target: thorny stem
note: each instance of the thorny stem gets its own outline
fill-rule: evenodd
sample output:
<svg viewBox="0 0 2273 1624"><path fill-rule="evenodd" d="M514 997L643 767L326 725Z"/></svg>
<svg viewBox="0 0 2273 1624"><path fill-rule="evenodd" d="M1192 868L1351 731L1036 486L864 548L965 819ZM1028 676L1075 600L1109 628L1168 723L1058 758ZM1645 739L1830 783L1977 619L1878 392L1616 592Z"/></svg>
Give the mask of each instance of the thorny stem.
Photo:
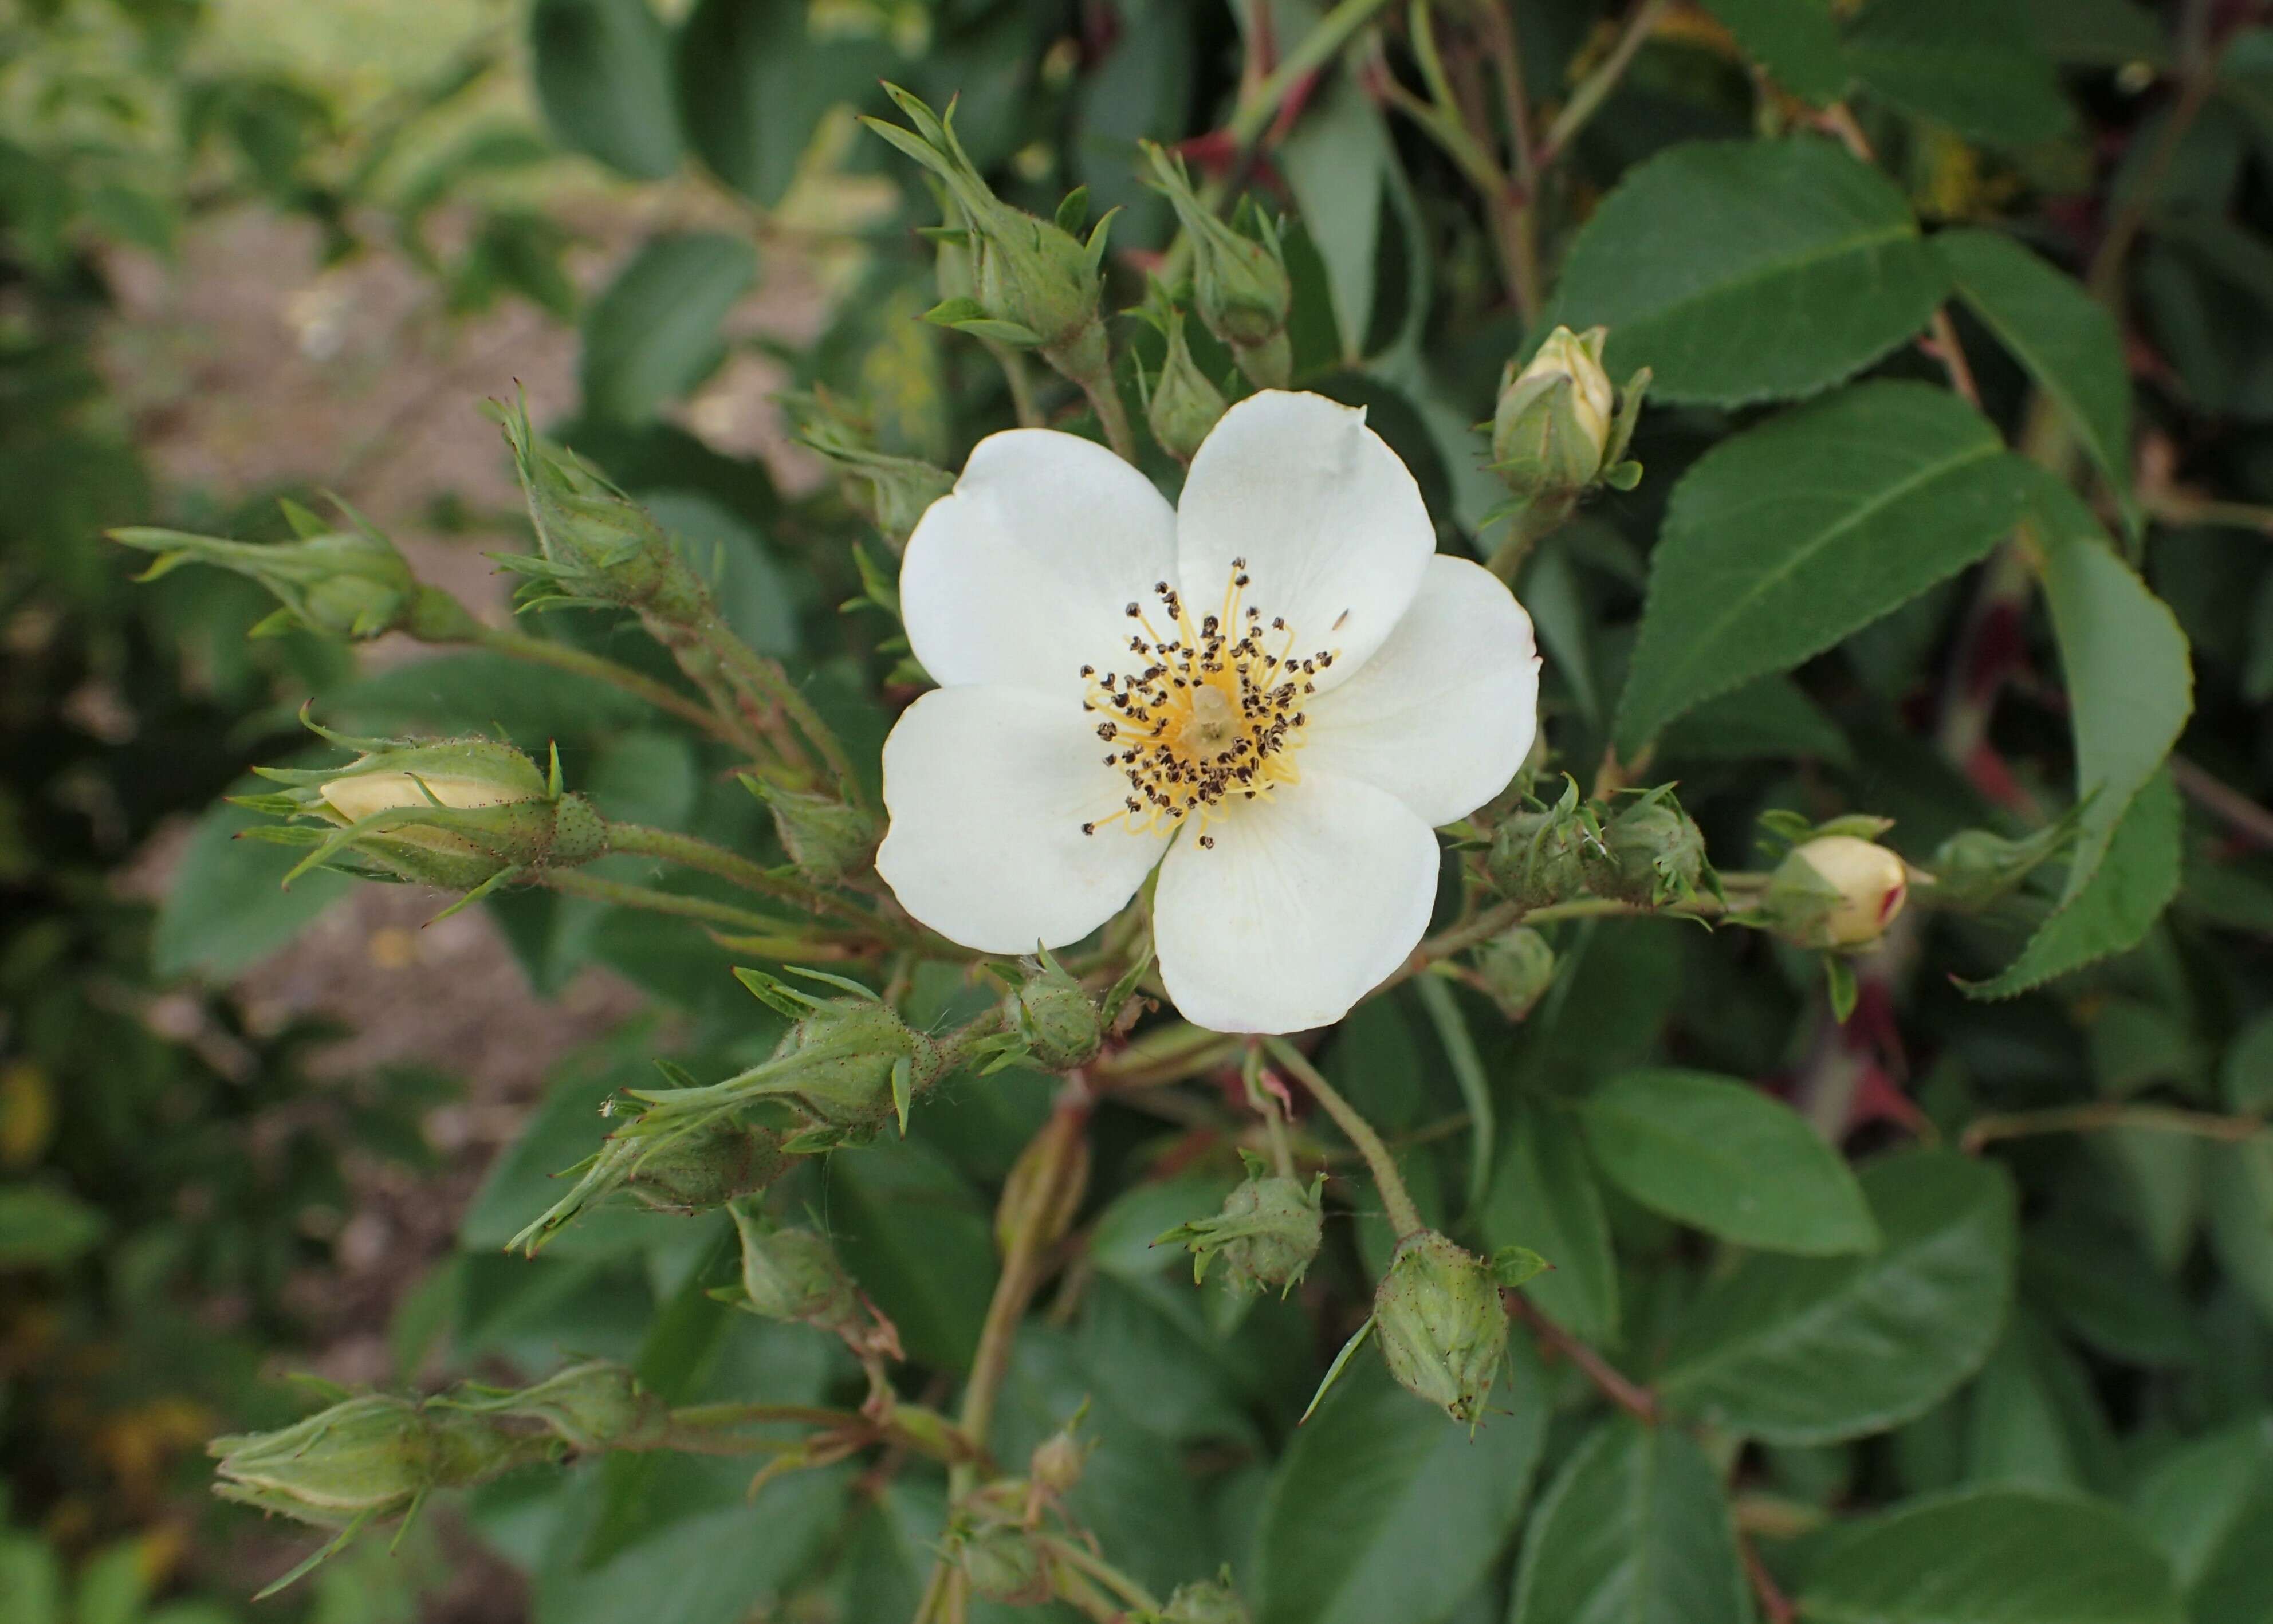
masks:
<svg viewBox="0 0 2273 1624"><path fill-rule="evenodd" d="M1968 1154L1977 1154L1987 1144L1996 1139L2063 1132L2084 1132L2126 1128L2185 1134L2230 1142L2243 1142L2268 1133L2269 1125L2262 1118L2247 1116L2220 1116L2172 1108L2115 1101L2097 1102L1990 1116L1976 1119L1962 1134L1959 1146Z"/></svg>
<svg viewBox="0 0 2273 1624"><path fill-rule="evenodd" d="M1660 1417L1658 1401L1652 1390L1636 1384L1602 1358L1591 1347L1555 1323L1519 1291L1503 1291L1503 1299L1540 1341L1568 1358L1609 1401L1646 1424L1654 1425Z"/></svg>
<svg viewBox="0 0 2273 1624"><path fill-rule="evenodd" d="M1672 0L1639 0L1609 56L1574 91L1571 99L1549 127L1537 152L1537 162L1542 170L1557 158L1600 109L1640 49L1671 7Z"/></svg>
<svg viewBox="0 0 2273 1624"><path fill-rule="evenodd" d="M517 659L603 680L717 738L749 749L756 741L740 734L729 721L666 685L622 665L574 647L508 629L487 628L476 639L476 645Z"/></svg>
<svg viewBox="0 0 2273 1624"><path fill-rule="evenodd" d="M1369 1123L1336 1090L1302 1053L1281 1037L1269 1037L1263 1041L1274 1059L1303 1083L1364 1159L1372 1176L1394 1234L1401 1241L1427 1229L1399 1172L1392 1156Z"/></svg>

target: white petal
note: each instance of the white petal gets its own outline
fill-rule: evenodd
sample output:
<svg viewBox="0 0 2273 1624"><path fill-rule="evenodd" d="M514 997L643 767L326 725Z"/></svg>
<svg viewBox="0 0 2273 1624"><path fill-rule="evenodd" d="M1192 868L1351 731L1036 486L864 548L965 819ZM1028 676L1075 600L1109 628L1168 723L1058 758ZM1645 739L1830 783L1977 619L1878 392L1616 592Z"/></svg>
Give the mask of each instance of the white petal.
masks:
<svg viewBox="0 0 2273 1624"><path fill-rule="evenodd" d="M1439 867L1438 846L1428 826L1391 794L1365 783L1306 772L1301 783L1280 789L1270 801L1244 806L1209 827L1214 848L1203 848L1188 830L1163 863L1154 904L1155 944L1166 989L1186 1020L1214 1031L1284 1033L1333 1023L1401 963L1422 938L1435 899Z"/></svg>
<svg viewBox="0 0 2273 1624"><path fill-rule="evenodd" d="M1536 730L1539 662L1529 618L1501 580L1474 562L1439 555L1432 560L1411 607L1372 658L1342 687L1317 699L1296 758L1300 771L1362 779L1395 795L1432 828L1455 820L1479 808L1509 783L1531 748Z"/></svg>
<svg viewBox="0 0 2273 1624"><path fill-rule="evenodd" d="M1052 700L1023 690L990 685L939 689L921 696L899 719L883 747L882 769L889 830L877 854L876 868L911 915L964 946L993 952L1024 952L1076 941L1122 908L1160 855L1163 840L1113 824L1084 836L1081 823L1106 817L1119 806L1127 781L1103 763L1105 750L1075 695Z"/></svg>
<svg viewBox="0 0 2273 1624"><path fill-rule="evenodd" d="M1396 454L1364 425L1364 412L1312 394L1261 391L1226 412L1195 456L1179 503L1178 543L1180 583L1196 617L1219 603L1237 559L1244 559L1251 583L1244 600L1270 619L1284 617L1302 652L1334 650L1339 656L1321 690L1347 677L1379 646L1410 604L1435 545L1435 531L1416 484Z"/></svg>
<svg viewBox="0 0 2273 1624"><path fill-rule="evenodd" d="M1153 583L1174 576L1174 511L1144 476L1104 447L1067 433L1020 429L993 435L975 447L954 491L929 508L908 541L900 577L902 611L914 655L941 685L1000 682L1058 694L1080 694L1082 664L1106 665L1130 635L1123 606L1132 599L1153 606Z"/></svg>

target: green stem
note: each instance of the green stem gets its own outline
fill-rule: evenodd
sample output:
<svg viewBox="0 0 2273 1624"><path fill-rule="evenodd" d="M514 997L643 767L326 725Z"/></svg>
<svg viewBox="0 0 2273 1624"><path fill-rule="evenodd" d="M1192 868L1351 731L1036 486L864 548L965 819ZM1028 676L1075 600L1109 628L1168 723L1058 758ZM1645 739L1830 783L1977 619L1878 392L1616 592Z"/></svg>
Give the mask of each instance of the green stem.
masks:
<svg viewBox="0 0 2273 1624"><path fill-rule="evenodd" d="M2085 1132L2126 1128L2178 1133L2232 1142L2246 1141L2268 1132L2268 1124L2260 1117L2219 1116L2173 1108L2116 1101L2098 1101L2085 1104L1990 1116L1976 1119L1962 1134L1961 1147L1972 1154L1994 1139L2061 1132Z"/></svg>
<svg viewBox="0 0 2273 1624"><path fill-rule="evenodd" d="M726 926L746 932L795 936L804 929L796 921L760 914L701 898L667 892L643 886L604 879L574 869L550 869L541 875L541 883L560 893Z"/></svg>
<svg viewBox="0 0 2273 1624"><path fill-rule="evenodd" d="M1329 63L1355 34L1385 8L1389 0L1341 0L1309 32L1236 109L1227 130L1240 148L1250 147L1270 125L1284 102L1306 79Z"/></svg>
<svg viewBox="0 0 2273 1624"><path fill-rule="evenodd" d="M771 873L746 858L691 835L627 823L609 823L610 850L615 853L651 857L701 871L761 896L798 905L810 913L830 912L844 917L849 923L878 936L897 938L892 929L849 901Z"/></svg>
<svg viewBox="0 0 2273 1624"><path fill-rule="evenodd" d="M484 628L476 640L476 645L514 658L603 680L724 741L741 745L747 741L736 736L732 726L706 707L663 683L615 662L563 643L538 638L508 629Z"/></svg>
<svg viewBox="0 0 2273 1624"><path fill-rule="evenodd" d="M1302 1053L1281 1036L1264 1039L1265 1047L1281 1065L1303 1083L1364 1159L1374 1179L1394 1233L1400 1241L1426 1228L1386 1147L1369 1122L1336 1090Z"/></svg>
<svg viewBox="0 0 2273 1624"><path fill-rule="evenodd" d="M1671 8L1672 0L1640 0L1609 57L1574 91L1571 100L1550 126L1538 153L1538 163L1542 169L1558 157L1600 109L1661 19Z"/></svg>
<svg viewBox="0 0 2273 1624"><path fill-rule="evenodd" d="M731 681L761 700L775 706L793 724L798 733L819 753L846 799L858 806L868 806L867 793L835 733L777 662L756 653L734 635L715 613L709 614L693 628L703 646L716 659ZM794 739L784 741L793 748Z"/></svg>
<svg viewBox="0 0 2273 1624"><path fill-rule="evenodd" d="M1124 1602L1144 1613L1158 1613L1160 1605L1143 1585L1075 1541L1044 1534L1036 1540L1049 1555L1102 1585Z"/></svg>

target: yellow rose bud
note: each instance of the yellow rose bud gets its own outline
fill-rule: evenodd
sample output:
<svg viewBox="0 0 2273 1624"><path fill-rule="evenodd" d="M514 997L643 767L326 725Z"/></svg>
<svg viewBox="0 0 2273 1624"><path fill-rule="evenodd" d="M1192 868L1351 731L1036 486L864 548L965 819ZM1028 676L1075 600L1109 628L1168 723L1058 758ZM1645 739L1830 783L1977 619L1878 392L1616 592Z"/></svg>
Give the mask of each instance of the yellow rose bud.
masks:
<svg viewBox="0 0 2273 1624"><path fill-rule="evenodd" d="M1787 857L1772 879L1765 905L1782 934L1801 945L1837 951L1863 947L1879 939L1903 907L1908 890L1908 871L1900 856L1880 845L1849 835L1827 835L1803 843Z"/></svg>
<svg viewBox="0 0 2273 1624"><path fill-rule="evenodd" d="M1558 326L1514 380L1517 385L1568 376L1572 381L1571 410L1581 432L1600 459L1608 446L1614 413L1615 392L1600 358L1603 331L1596 328L1582 336Z"/></svg>

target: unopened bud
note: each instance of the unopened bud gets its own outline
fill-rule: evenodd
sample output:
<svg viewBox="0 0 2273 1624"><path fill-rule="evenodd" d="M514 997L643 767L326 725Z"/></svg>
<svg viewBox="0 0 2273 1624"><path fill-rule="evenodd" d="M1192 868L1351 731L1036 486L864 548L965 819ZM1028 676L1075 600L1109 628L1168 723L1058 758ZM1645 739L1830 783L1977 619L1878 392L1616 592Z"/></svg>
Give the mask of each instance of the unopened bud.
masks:
<svg viewBox="0 0 2273 1624"><path fill-rule="evenodd" d="M216 1494L321 1527L341 1527L363 1518L382 1518L406 1511L424 1493L440 1488L472 1486L525 1462L550 1457L559 1447L553 1439L515 1435L450 1407L377 1395L349 1399L278 1432L216 1437L207 1447L217 1461Z"/></svg>
<svg viewBox="0 0 2273 1624"><path fill-rule="evenodd" d="M896 553L902 550L919 521L932 503L953 491L955 475L922 460L889 454L878 447L869 425L818 385L811 394L791 401L798 414L799 440L839 467L841 489L847 503L875 526Z"/></svg>
<svg viewBox="0 0 2273 1624"><path fill-rule="evenodd" d="M1545 937L1536 929L1519 925L1490 939L1476 954L1476 971L1489 996L1511 1022L1524 1020L1553 983L1557 967L1556 954Z"/></svg>
<svg viewBox="0 0 2273 1624"><path fill-rule="evenodd" d="M578 1169L582 1175L569 1192L508 1242L507 1251L522 1250L532 1255L589 1207L620 1192L656 1210L682 1213L707 1212L736 1197L763 1190L787 1170L791 1160L782 1149L782 1135L770 1130L739 1124L722 1116L664 1132L642 1132L647 1118L637 1116Z"/></svg>
<svg viewBox="0 0 2273 1624"><path fill-rule="evenodd" d="M1885 846L1857 837L1835 834L1818 837L1796 847L1773 873L1760 907L1769 929L1798 946L1837 951L1858 949L1877 941L1902 908L1908 890L1908 872L1901 858Z"/></svg>
<svg viewBox="0 0 2273 1624"><path fill-rule="evenodd" d="M943 181L963 215L965 246L974 258L971 295L950 299L930 312L929 320L1001 343L1038 348L1068 376L1095 375L1104 357L1090 354L1105 344L1099 312L1106 226L1102 222L1084 244L1057 222L1042 221L996 198L964 151L952 127L953 106L943 119L919 98L889 83L885 90L909 120L912 131L869 117L862 122Z"/></svg>
<svg viewBox="0 0 2273 1624"><path fill-rule="evenodd" d="M1039 957L1020 961L1024 976L1018 987L1004 997L1002 1013L1024 1056L1044 1071L1064 1071L1084 1065L1095 1056L1102 1043L1106 1024L1104 1013L1077 980L1053 956L1046 951Z"/></svg>
<svg viewBox="0 0 2273 1624"><path fill-rule="evenodd" d="M784 850L801 876L818 884L832 884L868 867L881 835L872 815L836 797L786 788L742 774L742 784L768 805Z"/></svg>
<svg viewBox="0 0 2273 1624"><path fill-rule="evenodd" d="M1146 183L1168 198L1194 249L1193 282L1196 306L1207 330L1231 349L1242 371L1260 387L1285 387L1291 376L1291 350L1285 328L1292 304L1292 285L1277 235L1258 210L1251 219L1260 237L1248 236L1219 218L1194 192L1182 162L1154 143L1144 143L1151 170Z"/></svg>
<svg viewBox="0 0 2273 1624"><path fill-rule="evenodd" d="M400 630L427 643L468 642L480 632L479 623L453 597L417 581L393 544L358 518L353 530L329 530L314 515L288 501L284 508L299 537L291 543L258 545L138 526L109 531L113 540L158 555L140 579L148 582L192 561L223 568L257 581L276 597L284 607L256 631L294 622L321 635L361 641Z"/></svg>
<svg viewBox="0 0 2273 1624"><path fill-rule="evenodd" d="M1600 482L1628 489L1640 477L1639 466L1623 460L1650 377L1646 369L1631 379L1622 397L1613 389L1602 361L1608 330L1598 327L1579 335L1558 326L1520 372L1509 364L1491 425L1492 466L1520 505L1564 515L1580 493Z"/></svg>
<svg viewBox="0 0 2273 1624"><path fill-rule="evenodd" d="M1146 420L1159 445L1179 462L1188 465L1227 408L1224 395L1194 360L1184 336L1182 312L1170 307L1165 315L1166 356L1158 378L1144 380Z"/></svg>
<svg viewBox="0 0 2273 1624"><path fill-rule="evenodd" d="M982 1598L1013 1605L1039 1605L1050 1600L1054 1587L1046 1561L1030 1537L1014 1525L996 1525L949 1534L942 1546L948 1557L964 1574L972 1592Z"/></svg>
<svg viewBox="0 0 2273 1624"><path fill-rule="evenodd" d="M1969 912L1985 908L2015 891L2037 868L2062 851L2074 838L2078 826L2077 814L2073 810L2058 822L2022 839L2010 839L1986 830L1964 830L1948 838L1935 851L1928 864L1935 883L1924 899L1934 906Z"/></svg>
<svg viewBox="0 0 2273 1624"><path fill-rule="evenodd" d="M1031 1453L1028 1480L1045 1495L1060 1499L1080 1484L1092 1445L1084 1443L1076 1433L1081 1417L1077 1416L1046 1439Z"/></svg>
<svg viewBox="0 0 2273 1624"><path fill-rule="evenodd" d="M1252 1624L1253 1615L1233 1586L1227 1568L1215 1579L1187 1583L1177 1588L1162 1611L1136 1614L1138 1624Z"/></svg>
<svg viewBox="0 0 2273 1624"><path fill-rule="evenodd" d="M1223 1258L1232 1289L1242 1294L1277 1287L1283 1296L1302 1279L1321 1245L1323 1173L1307 1187L1293 1177L1265 1173L1260 1162L1250 1162L1249 1177L1228 1195L1218 1214L1189 1222L1162 1234L1153 1244L1180 1244L1194 1253L1196 1282L1204 1281L1215 1259Z"/></svg>
<svg viewBox="0 0 2273 1624"><path fill-rule="evenodd" d="M473 1414L539 1423L570 1448L581 1454L616 1447L641 1448L658 1445L668 1428L668 1406L659 1395L644 1390L629 1367L609 1361L593 1360L572 1365L533 1387L478 1398L454 1397L452 1402Z"/></svg>
<svg viewBox="0 0 2273 1624"><path fill-rule="evenodd" d="M743 1199L728 1206L739 1236L741 1249L740 1292L731 1298L737 1306L776 1321L807 1323L832 1332L859 1325L859 1294L838 1259L829 1237L814 1229L779 1224L765 1215L754 1202Z"/></svg>
<svg viewBox="0 0 2273 1624"><path fill-rule="evenodd" d="M1601 895L1640 905L1654 906L1692 900L1701 883L1712 883L1702 831L1673 797L1669 786L1654 789L1620 810L1605 829L1602 846L1591 852L1590 887Z"/></svg>
<svg viewBox="0 0 2273 1624"><path fill-rule="evenodd" d="M1414 1395L1442 1408L1455 1420L1475 1424L1482 1413L1505 1352L1509 1330L1493 1267L1431 1229L1405 1238L1377 1289L1373 1317L1387 1365L1393 1377Z"/></svg>
<svg viewBox="0 0 2273 1624"><path fill-rule="evenodd" d="M1568 900L1583 893L1602 856L1602 839L1593 812L1579 803L1574 785L1556 806L1542 811L1517 813L1498 824L1486 862L1488 874L1503 894L1528 911Z"/></svg>

